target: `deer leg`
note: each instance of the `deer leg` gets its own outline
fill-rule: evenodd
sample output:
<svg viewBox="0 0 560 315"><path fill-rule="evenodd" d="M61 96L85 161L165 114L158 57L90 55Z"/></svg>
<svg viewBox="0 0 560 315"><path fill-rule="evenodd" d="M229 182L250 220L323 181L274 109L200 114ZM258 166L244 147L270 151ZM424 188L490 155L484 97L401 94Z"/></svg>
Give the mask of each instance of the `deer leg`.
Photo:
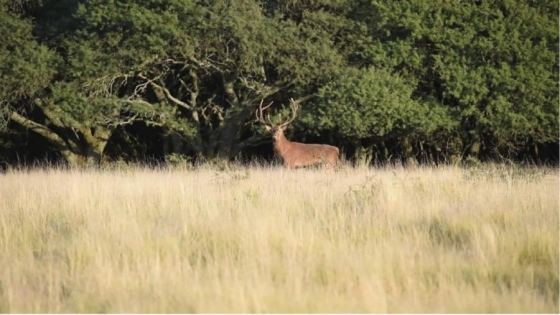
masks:
<svg viewBox="0 0 560 315"><path fill-rule="evenodd" d="M336 162L334 162L334 163L328 160L326 160L324 164L326 168L326 170L330 173L335 171L336 169Z"/></svg>
<svg viewBox="0 0 560 315"><path fill-rule="evenodd" d="M286 168L291 170L295 169L295 165L294 167L291 163L287 162L284 162L285 169Z"/></svg>

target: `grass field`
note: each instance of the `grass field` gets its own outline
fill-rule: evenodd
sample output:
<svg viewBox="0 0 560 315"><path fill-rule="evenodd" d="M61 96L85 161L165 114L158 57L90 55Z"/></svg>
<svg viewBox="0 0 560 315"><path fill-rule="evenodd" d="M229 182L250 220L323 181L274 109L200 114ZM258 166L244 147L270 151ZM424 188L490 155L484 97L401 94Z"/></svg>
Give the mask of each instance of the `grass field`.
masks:
<svg viewBox="0 0 560 315"><path fill-rule="evenodd" d="M217 171L210 168L162 170L132 169L97 171L30 170L11 171L0 175L0 312L379 312L503 312L554 313L559 311L559 182L557 169L507 167L496 165L473 168L413 168L391 167L375 169L343 168L334 174L316 170L289 171L279 168L253 167Z"/></svg>

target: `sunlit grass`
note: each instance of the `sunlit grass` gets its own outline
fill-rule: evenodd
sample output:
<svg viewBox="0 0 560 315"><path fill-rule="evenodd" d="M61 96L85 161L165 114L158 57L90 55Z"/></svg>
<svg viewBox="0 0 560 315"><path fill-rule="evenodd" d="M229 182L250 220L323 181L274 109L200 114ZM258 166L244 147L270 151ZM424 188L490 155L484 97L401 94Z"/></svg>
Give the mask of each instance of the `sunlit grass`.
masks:
<svg viewBox="0 0 560 315"><path fill-rule="evenodd" d="M558 312L559 278L559 182L555 169L490 167L466 170L454 167L361 169L343 168L334 174L318 170L288 170L267 167L179 170L126 169L107 171L20 170L0 175L0 312L407 312Z"/></svg>

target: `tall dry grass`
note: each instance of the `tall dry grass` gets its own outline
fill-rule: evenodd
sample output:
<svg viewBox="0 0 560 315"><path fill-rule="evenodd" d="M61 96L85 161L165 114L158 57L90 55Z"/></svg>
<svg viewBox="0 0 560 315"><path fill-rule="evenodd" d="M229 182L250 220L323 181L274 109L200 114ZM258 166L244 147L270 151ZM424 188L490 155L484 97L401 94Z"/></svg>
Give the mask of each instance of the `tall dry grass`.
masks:
<svg viewBox="0 0 560 315"><path fill-rule="evenodd" d="M179 171L141 169L104 171L20 170L0 175L0 312L509 312L559 312L559 183L557 170L490 167L467 169L450 167L426 168L343 169L334 174L313 170L290 171L272 168L254 167L219 171L206 168Z"/></svg>

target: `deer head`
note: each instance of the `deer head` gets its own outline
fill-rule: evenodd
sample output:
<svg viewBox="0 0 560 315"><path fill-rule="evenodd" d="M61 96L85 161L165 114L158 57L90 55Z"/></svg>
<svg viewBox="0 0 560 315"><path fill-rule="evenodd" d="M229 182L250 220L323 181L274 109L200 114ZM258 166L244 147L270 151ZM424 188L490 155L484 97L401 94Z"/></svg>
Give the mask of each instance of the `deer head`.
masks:
<svg viewBox="0 0 560 315"><path fill-rule="evenodd" d="M293 99L290 99L291 106L292 112L292 117L285 121L275 126L270 120L269 114L267 116L267 120L264 119L263 114L264 110L268 109L274 102L269 103L268 105L263 108L263 100L256 111L256 117L258 121L264 125L266 130L272 132L272 137L275 142L284 138L284 131L291 122L295 119L297 115L298 105Z"/></svg>

